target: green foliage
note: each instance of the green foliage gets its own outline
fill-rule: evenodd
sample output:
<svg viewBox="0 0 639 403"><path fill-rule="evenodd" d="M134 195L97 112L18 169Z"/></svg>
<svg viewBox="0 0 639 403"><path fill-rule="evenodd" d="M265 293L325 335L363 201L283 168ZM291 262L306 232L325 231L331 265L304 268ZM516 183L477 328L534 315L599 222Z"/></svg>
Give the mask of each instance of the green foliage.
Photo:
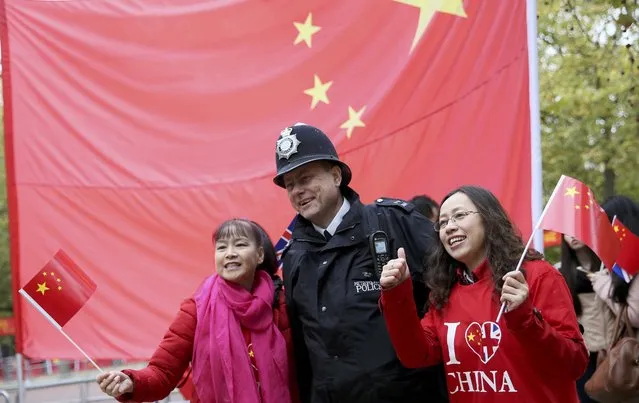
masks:
<svg viewBox="0 0 639 403"><path fill-rule="evenodd" d="M615 194L624 194L639 200L639 89L639 0L602 1L549 0L538 2L538 42L540 62L540 93L542 127L543 176L545 193L548 197L562 173L581 180L591 187L600 202Z"/></svg>

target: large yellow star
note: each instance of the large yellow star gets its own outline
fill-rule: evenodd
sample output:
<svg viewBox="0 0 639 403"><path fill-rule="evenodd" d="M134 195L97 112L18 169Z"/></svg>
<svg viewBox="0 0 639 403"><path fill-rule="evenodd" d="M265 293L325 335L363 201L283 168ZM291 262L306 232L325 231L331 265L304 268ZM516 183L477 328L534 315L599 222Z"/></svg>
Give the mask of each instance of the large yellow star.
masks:
<svg viewBox="0 0 639 403"><path fill-rule="evenodd" d="M46 286L46 282L42 282L44 283L37 283L38 288L37 288L36 292L41 292L43 296L46 293L44 292L50 289Z"/></svg>
<svg viewBox="0 0 639 403"><path fill-rule="evenodd" d="M463 7L463 0L394 0L394 1L419 8L419 17L416 32L411 47L410 52L412 52L423 35L432 18L436 12L442 12L462 17L467 17Z"/></svg>
<svg viewBox="0 0 639 403"><path fill-rule="evenodd" d="M574 186L566 189L565 196L570 196L574 198L575 195L580 194L580 192L578 192L576 186Z"/></svg>
<svg viewBox="0 0 639 403"><path fill-rule="evenodd" d="M306 19L303 23L297 22L293 23L297 30L298 30L298 34L294 42L294 45L300 44L303 40L310 49L312 46L312 36L319 31L321 27L312 25L312 13L309 13Z"/></svg>
<svg viewBox="0 0 639 403"><path fill-rule="evenodd" d="M351 138L354 128L359 127L365 127L365 123L361 119L362 114L363 114L367 106L363 106L358 112L349 105L348 110L349 119L339 127L347 130L347 138Z"/></svg>
<svg viewBox="0 0 639 403"><path fill-rule="evenodd" d="M311 105L311 109L314 109L320 101L326 103L324 104L329 104L329 100L327 96L327 91L331 86L333 82L331 81L326 83L322 83L320 78L316 75L314 75L314 86L311 88L305 90L303 93L312 97Z"/></svg>

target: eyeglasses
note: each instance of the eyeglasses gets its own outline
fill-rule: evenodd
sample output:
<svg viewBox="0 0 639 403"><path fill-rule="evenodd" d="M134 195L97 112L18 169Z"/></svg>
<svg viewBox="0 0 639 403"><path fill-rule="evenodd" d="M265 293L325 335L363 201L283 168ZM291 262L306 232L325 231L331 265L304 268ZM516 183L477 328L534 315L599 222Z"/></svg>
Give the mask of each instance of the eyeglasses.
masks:
<svg viewBox="0 0 639 403"><path fill-rule="evenodd" d="M455 213L448 219L441 220L435 223L434 226L435 231L439 232L447 227L449 223L460 222L465 219L469 214L479 213L475 211L460 211Z"/></svg>

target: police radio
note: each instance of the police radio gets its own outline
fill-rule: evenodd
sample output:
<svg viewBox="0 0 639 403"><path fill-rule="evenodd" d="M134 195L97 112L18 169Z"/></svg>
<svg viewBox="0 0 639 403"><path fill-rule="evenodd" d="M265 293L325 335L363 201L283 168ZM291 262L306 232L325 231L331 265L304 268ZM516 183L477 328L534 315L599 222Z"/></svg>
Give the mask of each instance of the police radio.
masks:
<svg viewBox="0 0 639 403"><path fill-rule="evenodd" d="M381 278L381 274L383 269L383 266L387 264L391 258L389 242L388 237L385 232L381 231L376 231L369 236L370 248L374 259L375 269L378 278Z"/></svg>

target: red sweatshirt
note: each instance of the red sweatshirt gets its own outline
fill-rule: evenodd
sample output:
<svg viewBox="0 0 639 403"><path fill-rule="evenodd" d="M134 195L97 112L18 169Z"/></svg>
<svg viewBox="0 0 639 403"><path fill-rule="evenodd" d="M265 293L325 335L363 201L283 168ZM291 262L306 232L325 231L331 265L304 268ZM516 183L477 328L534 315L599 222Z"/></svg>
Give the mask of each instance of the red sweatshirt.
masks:
<svg viewBox="0 0 639 403"><path fill-rule="evenodd" d="M409 279L392 289L383 291L381 300L384 315L392 342L399 358L404 365L411 368L429 366L444 361L448 388L451 403L550 403L578 403L575 382L584 372L587 364L588 352L578 326L569 291L561 274L547 262L541 261L525 261L524 270L529 288L529 297L522 305L510 312L505 313L499 323L494 323L500 308L500 302L495 294L491 271L486 261L474 271L476 282L470 285L454 284L448 303L441 311L431 307L420 323L412 295L412 283Z"/></svg>

